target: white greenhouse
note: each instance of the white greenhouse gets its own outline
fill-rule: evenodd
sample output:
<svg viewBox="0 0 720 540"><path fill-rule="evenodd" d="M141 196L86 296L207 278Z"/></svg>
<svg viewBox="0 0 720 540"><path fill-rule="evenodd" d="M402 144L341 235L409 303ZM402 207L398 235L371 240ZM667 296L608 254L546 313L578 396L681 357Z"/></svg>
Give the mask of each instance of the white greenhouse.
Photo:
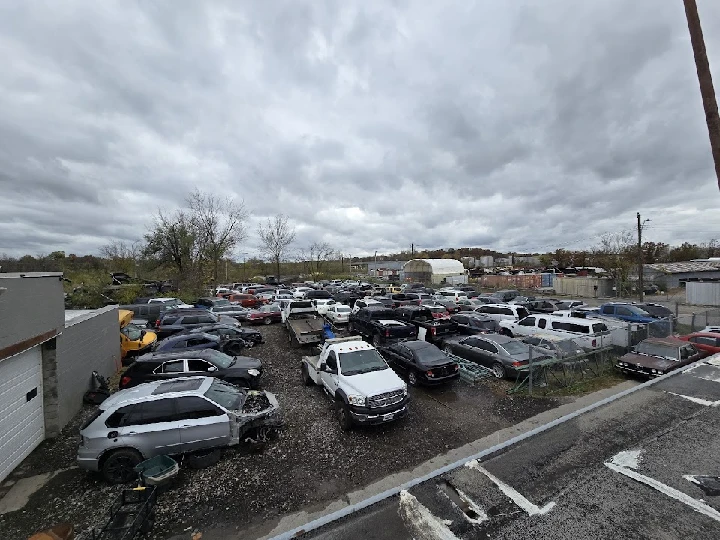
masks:
<svg viewBox="0 0 720 540"><path fill-rule="evenodd" d="M463 265L460 261L452 259L414 259L406 262L403 269L405 281L417 282L437 285L444 284L454 285L467 283L467 272Z"/></svg>

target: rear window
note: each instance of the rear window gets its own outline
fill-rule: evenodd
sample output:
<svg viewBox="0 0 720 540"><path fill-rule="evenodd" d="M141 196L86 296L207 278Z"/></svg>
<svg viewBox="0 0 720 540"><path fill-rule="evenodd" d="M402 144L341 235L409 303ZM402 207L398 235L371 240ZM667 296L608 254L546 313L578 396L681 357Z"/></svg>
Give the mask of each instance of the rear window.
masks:
<svg viewBox="0 0 720 540"><path fill-rule="evenodd" d="M80 427L80 431L84 430L86 428L100 416L104 413L104 411L100 409L98 409L90 416L84 421Z"/></svg>
<svg viewBox="0 0 720 540"><path fill-rule="evenodd" d="M583 325L570 322L558 321L552 321L552 328L556 330L562 330L575 333L584 334L590 334L590 329L589 325Z"/></svg>

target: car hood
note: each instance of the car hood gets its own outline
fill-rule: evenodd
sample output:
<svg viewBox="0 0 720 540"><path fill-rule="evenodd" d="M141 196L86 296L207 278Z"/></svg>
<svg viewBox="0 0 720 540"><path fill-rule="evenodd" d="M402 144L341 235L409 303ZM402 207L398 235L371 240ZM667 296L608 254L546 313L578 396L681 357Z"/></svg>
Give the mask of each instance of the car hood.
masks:
<svg viewBox="0 0 720 540"><path fill-rule="evenodd" d="M359 394L370 397L376 395L396 390L405 388L405 384L392 369L388 368L384 370L376 371L344 377L344 381L348 388L354 390Z"/></svg>
<svg viewBox="0 0 720 540"><path fill-rule="evenodd" d="M258 369L262 367L262 364L260 360L251 357L239 356L235 356L235 363L224 371L231 371L237 369Z"/></svg>
<svg viewBox="0 0 720 540"><path fill-rule="evenodd" d="M655 369L663 371L678 365L679 362L663 358L633 353L627 353L621 357L619 361L647 368Z"/></svg>

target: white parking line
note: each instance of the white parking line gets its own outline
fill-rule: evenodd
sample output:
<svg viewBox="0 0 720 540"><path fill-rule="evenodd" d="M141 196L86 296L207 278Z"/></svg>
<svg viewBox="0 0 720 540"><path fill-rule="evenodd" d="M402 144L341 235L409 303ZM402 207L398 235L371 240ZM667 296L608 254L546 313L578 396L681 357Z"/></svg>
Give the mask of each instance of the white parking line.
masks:
<svg viewBox="0 0 720 540"><path fill-rule="evenodd" d="M677 396L698 404L710 407L716 407L720 406L720 401L711 401L703 399L676 393L666 391L666 393Z"/></svg>
<svg viewBox="0 0 720 540"><path fill-rule="evenodd" d="M404 490L400 492L399 514L412 537L416 540L459 540L447 526L448 521L439 519L434 515L411 494L408 491Z"/></svg>
<svg viewBox="0 0 720 540"><path fill-rule="evenodd" d="M549 512L555 506L555 502L551 502L542 507L539 507L531 502L516 490L493 475L479 464L477 460L473 460L465 464L465 467L476 470L488 477L492 482L496 484L501 491L530 516L537 515L543 515Z"/></svg>
<svg viewBox="0 0 720 540"><path fill-rule="evenodd" d="M654 479L639 473L630 468L630 464L625 457L620 455L628 452L622 452L615 455L610 462L606 462L605 466L632 479L649 486L666 495L681 502L701 514L720 522L720 512L709 506L676 489L666 485ZM634 451L637 452L635 463L637 464L639 460L639 451Z"/></svg>

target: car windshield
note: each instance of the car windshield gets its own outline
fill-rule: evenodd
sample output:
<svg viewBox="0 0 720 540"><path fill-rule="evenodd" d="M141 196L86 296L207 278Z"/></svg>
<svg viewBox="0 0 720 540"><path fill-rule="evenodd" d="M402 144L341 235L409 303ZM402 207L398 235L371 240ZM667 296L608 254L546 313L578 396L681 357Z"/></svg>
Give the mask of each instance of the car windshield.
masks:
<svg viewBox="0 0 720 540"><path fill-rule="evenodd" d="M235 363L235 359L233 357L219 351L212 349L203 350L209 357L210 362L220 368L227 368L231 366Z"/></svg>
<svg viewBox="0 0 720 540"><path fill-rule="evenodd" d="M419 362L425 365L429 365L445 363L449 361L448 357L439 349L435 346L427 346L415 350L415 356Z"/></svg>
<svg viewBox="0 0 720 540"><path fill-rule="evenodd" d="M514 356L528 353L529 349L529 345L516 341L509 341L511 342L504 343L500 346L507 351L509 355Z"/></svg>
<svg viewBox="0 0 720 540"><path fill-rule="evenodd" d="M236 411L241 410L245 402L247 395L245 391L228 383L215 379L214 380L204 395L208 398L226 409Z"/></svg>
<svg viewBox="0 0 720 540"><path fill-rule="evenodd" d="M340 368L343 375L349 376L374 371L389 369L387 365L377 351L373 349L362 350L340 353L339 358Z"/></svg>
<svg viewBox="0 0 720 540"><path fill-rule="evenodd" d="M647 312L651 315L662 317L666 317L672 314L672 311L662 306L658 306L642 305L642 309Z"/></svg>
<svg viewBox="0 0 720 540"><path fill-rule="evenodd" d="M636 346L635 351L638 353L678 360L678 347L656 343L641 343Z"/></svg>
<svg viewBox="0 0 720 540"><path fill-rule="evenodd" d="M142 333L141 328L131 322L120 331L131 341L136 341L141 339Z"/></svg>

